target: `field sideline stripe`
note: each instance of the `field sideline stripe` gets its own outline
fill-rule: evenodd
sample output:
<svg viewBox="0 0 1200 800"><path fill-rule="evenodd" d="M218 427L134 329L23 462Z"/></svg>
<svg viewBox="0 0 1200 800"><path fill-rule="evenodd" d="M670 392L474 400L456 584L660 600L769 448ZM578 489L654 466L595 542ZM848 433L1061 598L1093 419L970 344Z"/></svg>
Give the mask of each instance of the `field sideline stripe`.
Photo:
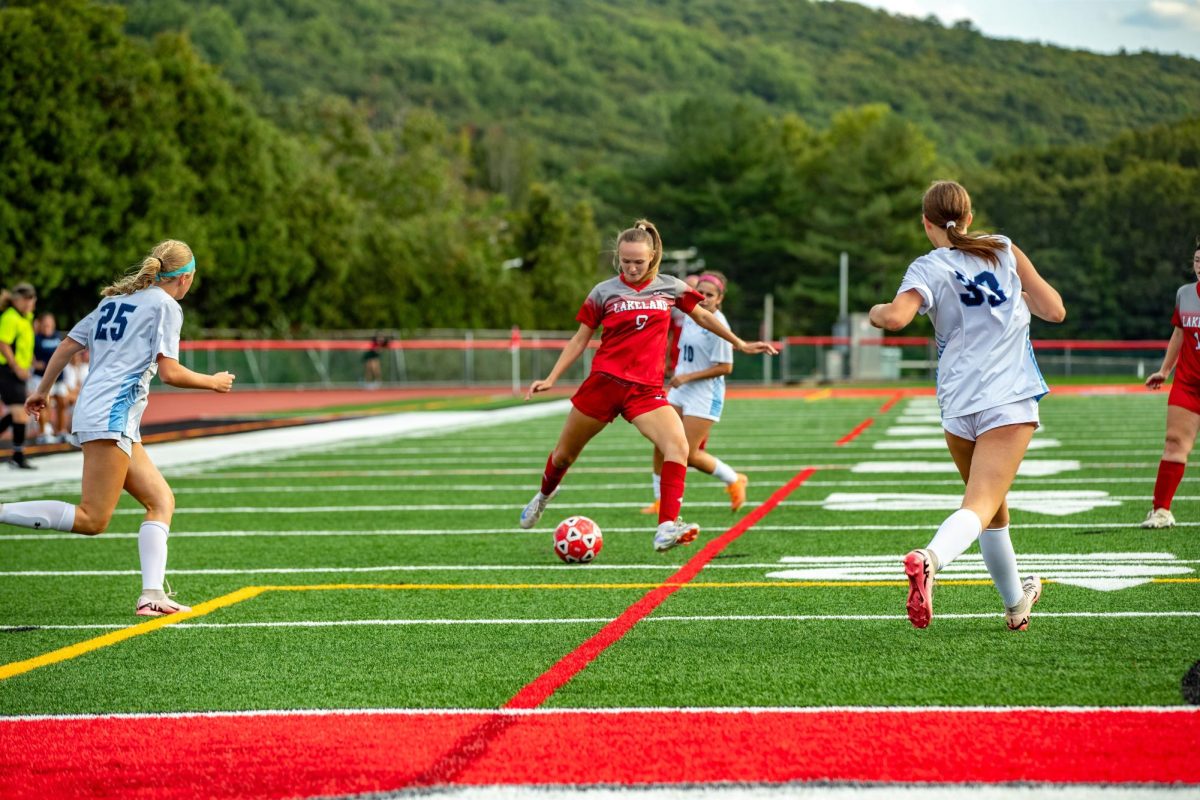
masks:
<svg viewBox="0 0 1200 800"><path fill-rule="evenodd" d="M504 708L537 707L583 669L602 652L621 638L639 621L651 613L672 594L699 574L704 567L728 545L761 520L817 471L810 467L795 474L791 480L720 536L709 542L670 578L627 609L615 620L565 656L540 676L521 689L505 704Z"/></svg>
<svg viewBox="0 0 1200 800"><path fill-rule="evenodd" d="M119 643L134 637L150 633L167 626L208 614L213 611L256 597L263 590L259 587L246 587L217 598L197 604L191 611L161 617L81 642L29 659L0 665L0 681L49 665L72 659L90 652Z"/></svg>

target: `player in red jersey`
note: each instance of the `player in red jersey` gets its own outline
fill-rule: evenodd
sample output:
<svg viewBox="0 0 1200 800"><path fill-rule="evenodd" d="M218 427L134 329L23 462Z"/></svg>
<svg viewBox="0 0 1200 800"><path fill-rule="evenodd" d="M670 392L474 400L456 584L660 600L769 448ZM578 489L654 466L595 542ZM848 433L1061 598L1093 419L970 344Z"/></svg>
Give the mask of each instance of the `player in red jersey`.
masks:
<svg viewBox="0 0 1200 800"><path fill-rule="evenodd" d="M668 336L667 366L673 374L678 361L680 353L679 344L679 339L687 314L677 307L671 310L671 325ZM682 278L689 288L696 289L700 278L699 274L691 274Z"/></svg>
<svg viewBox="0 0 1200 800"><path fill-rule="evenodd" d="M1172 322L1174 329L1160 368L1146 379L1145 385L1152 390L1160 389L1173 368L1175 376L1168 399L1165 445L1157 473L1152 506L1141 526L1150 529L1168 528L1176 525L1170 507L1175 493L1183 477L1188 458L1200 429L1200 238L1191 264L1198 281L1178 288Z"/></svg>
<svg viewBox="0 0 1200 800"><path fill-rule="evenodd" d="M604 329L589 375L572 398L573 407L546 464L540 490L522 511L519 524L527 530L537 523L565 474L589 441L619 415L631 423L665 455L661 482L662 496L653 547L660 552L695 540L699 526L678 519L684 491L688 445L682 420L668 404L663 389L664 355L672 307L689 314L697 324L726 340L742 353L777 353L768 342L745 342L719 323L712 314L699 306L701 296L676 277L658 274L663 251L658 229L644 219L617 236L617 276L594 286L576 317L580 325L546 378L532 383L525 397L551 389L562 374L581 356L598 326Z"/></svg>

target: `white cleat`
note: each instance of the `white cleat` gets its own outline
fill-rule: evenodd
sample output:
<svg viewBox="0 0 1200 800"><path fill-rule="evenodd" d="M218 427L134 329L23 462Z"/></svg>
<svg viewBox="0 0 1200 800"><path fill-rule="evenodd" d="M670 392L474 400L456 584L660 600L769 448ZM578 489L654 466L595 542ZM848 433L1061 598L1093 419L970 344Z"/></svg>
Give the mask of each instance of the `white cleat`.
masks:
<svg viewBox="0 0 1200 800"><path fill-rule="evenodd" d="M1042 590L1042 586L1040 578L1036 576L1031 576L1024 579L1022 583L1023 596L1016 606L1006 609L1006 623L1009 630L1022 631L1027 629L1034 604L1039 600Z"/></svg>
<svg viewBox="0 0 1200 800"><path fill-rule="evenodd" d="M545 496L539 491L527 505L523 509L520 516L519 524L522 529L531 529L537 524L547 507L550 501L557 493L557 489L548 496Z"/></svg>
<svg viewBox="0 0 1200 800"><path fill-rule="evenodd" d="M1141 524L1141 528L1146 529L1160 529L1173 527L1176 523L1174 516L1170 510L1163 508L1151 509Z"/></svg>
<svg viewBox="0 0 1200 800"><path fill-rule="evenodd" d="M699 525L692 523L686 523L678 519L664 522L658 526L654 539L654 549L659 552L667 551L677 546L691 543L697 536L700 530Z"/></svg>
<svg viewBox="0 0 1200 800"><path fill-rule="evenodd" d="M137 602L135 613L139 616L156 617L192 611L191 607L176 602L162 590L144 590Z"/></svg>

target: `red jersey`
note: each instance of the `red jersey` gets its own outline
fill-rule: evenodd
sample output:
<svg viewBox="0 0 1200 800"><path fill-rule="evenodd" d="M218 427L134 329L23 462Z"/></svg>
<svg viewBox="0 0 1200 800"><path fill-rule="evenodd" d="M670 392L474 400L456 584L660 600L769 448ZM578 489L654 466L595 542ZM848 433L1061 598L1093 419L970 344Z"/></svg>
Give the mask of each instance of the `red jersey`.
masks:
<svg viewBox="0 0 1200 800"><path fill-rule="evenodd" d="M1184 384L1191 392L1200 393L1200 282L1183 285L1177 292L1175 307L1171 324L1183 330L1183 339L1175 371L1174 381L1178 384Z"/></svg>
<svg viewBox="0 0 1200 800"><path fill-rule="evenodd" d="M600 346L592 362L592 372L601 372L628 382L662 387L664 371L664 356L673 307L689 314L703 297L677 278L660 274L654 278L637 285L626 284L623 274L605 281L592 289L575 319L591 328L603 327Z"/></svg>

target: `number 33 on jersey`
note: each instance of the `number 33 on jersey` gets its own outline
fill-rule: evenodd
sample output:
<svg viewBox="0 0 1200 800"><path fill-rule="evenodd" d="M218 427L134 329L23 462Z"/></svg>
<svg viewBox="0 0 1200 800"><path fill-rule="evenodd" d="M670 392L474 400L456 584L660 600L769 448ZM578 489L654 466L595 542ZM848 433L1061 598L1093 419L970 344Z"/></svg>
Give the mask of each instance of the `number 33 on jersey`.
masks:
<svg viewBox="0 0 1200 800"><path fill-rule="evenodd" d="M962 416L1023 399L1039 397L1049 391L1035 361L1029 337L1030 312L1021 294L1022 287L1010 242L1005 237L995 237L1005 243L997 265L952 248L938 248L915 260L909 267L898 292L914 290L921 296L920 313L927 314L934 323L938 353L938 396L943 418Z"/></svg>

